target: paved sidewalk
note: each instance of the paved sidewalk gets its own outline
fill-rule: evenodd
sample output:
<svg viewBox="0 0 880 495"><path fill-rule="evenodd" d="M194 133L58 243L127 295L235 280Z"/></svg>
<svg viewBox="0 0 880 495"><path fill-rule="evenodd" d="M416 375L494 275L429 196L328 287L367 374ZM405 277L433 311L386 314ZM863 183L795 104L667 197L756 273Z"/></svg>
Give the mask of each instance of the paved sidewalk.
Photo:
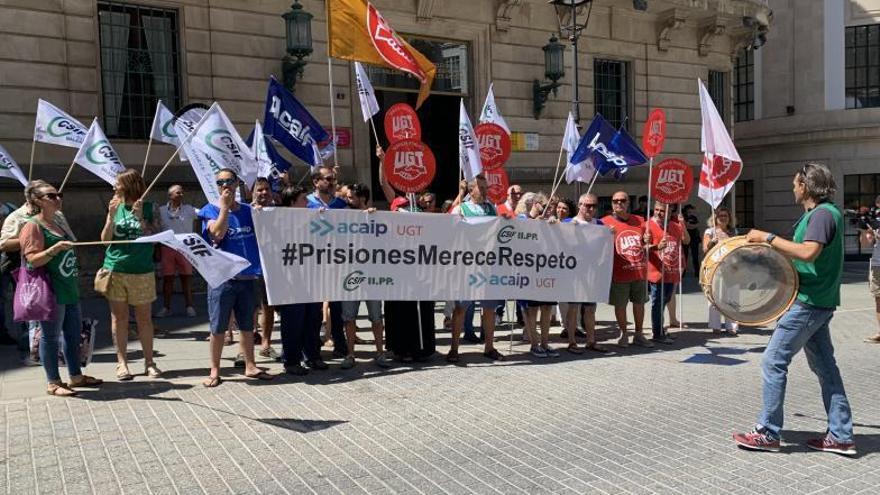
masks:
<svg viewBox="0 0 880 495"><path fill-rule="evenodd" d="M788 387L783 453L774 454L739 451L730 440L731 432L751 427L760 404L760 357L770 330L746 330L738 338L716 337L705 329L705 299L695 288L682 301L689 328L680 333L675 345L661 349L630 348L602 358L595 354L540 360L529 357L516 329L510 361L490 366L474 346L464 346L461 366L448 365L440 358L415 366L399 364L387 372L362 359L354 369L314 372L303 379L283 375L268 383L246 380L231 367L236 348L226 348L226 381L216 390L201 387L207 365L207 326L202 319L155 320L158 326L172 331L156 343L165 377L155 381L140 375L125 385L113 381L115 357L112 347L101 346L87 372L110 381L99 389L68 400L45 396L43 369L20 367L9 347L0 352L0 492L14 494L37 493L156 493L569 493L733 493L828 494L876 493L880 484L880 346L861 343L877 326L863 273L855 271L843 289L844 304L833 320L833 336L855 418L859 456L853 459L806 450L802 441L824 431L825 421L818 384L801 354L792 365ZM102 344L109 345L104 302L90 300L85 311L101 318ZM132 372L143 372L138 343L131 341ZM599 309L600 329L610 326L610 307ZM508 355L508 332L499 332L499 350ZM614 332L603 330L606 345L614 349ZM443 353L448 345L448 331L437 335ZM281 372L280 364L264 363L273 372Z"/></svg>

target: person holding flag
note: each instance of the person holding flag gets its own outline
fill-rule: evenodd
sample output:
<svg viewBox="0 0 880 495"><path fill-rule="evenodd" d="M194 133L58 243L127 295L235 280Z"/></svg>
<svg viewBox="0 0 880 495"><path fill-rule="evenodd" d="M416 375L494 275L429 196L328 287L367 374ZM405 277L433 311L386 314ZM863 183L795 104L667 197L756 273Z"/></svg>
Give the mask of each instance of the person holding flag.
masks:
<svg viewBox="0 0 880 495"><path fill-rule="evenodd" d="M102 267L96 278L96 286L99 279L106 277L106 290L104 294L110 304L112 332L116 346L117 356L116 378L121 381L129 381L134 378L129 369L127 351L129 316L129 306L133 306L138 335L144 356L145 375L157 379L162 373L153 360L153 345L154 329L152 319L152 303L156 298L155 276L153 262L153 245L148 243L110 244L106 250ZM117 176L113 196L108 205L108 213L101 234L101 241L134 240L148 232L149 225L144 213L144 203L142 198L146 186L139 172L133 169L127 169Z"/></svg>
<svg viewBox="0 0 880 495"><path fill-rule="evenodd" d="M682 266L681 253L681 245L689 245L690 237L679 222L669 221L667 217L670 213L668 204L656 201L652 217L648 222L647 228L651 239L657 240L656 244L651 243L646 246L649 252L648 265L648 280L651 298L651 316L653 339L654 343L670 344L674 342L663 326L663 317L664 309L671 300L674 294L675 284L680 283Z"/></svg>

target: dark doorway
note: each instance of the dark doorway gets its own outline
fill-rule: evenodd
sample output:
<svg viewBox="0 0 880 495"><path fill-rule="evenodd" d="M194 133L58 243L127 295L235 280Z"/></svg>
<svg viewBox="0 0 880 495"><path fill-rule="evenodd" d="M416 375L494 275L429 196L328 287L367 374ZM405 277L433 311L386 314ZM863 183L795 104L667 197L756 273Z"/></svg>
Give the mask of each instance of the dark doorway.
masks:
<svg viewBox="0 0 880 495"><path fill-rule="evenodd" d="M431 94L417 111L422 131L422 140L432 151L436 160L436 174L429 190L437 195L437 206L441 206L445 199L454 199L458 192L459 167L458 156L458 125L460 97L448 95ZM374 119L379 139L383 148L388 148L388 142L384 129L384 118L386 110L396 103L406 103L414 107L417 99L417 93L383 90L376 90L376 97L381 109ZM374 197L379 201L383 198L378 180L379 159L371 152L372 189L377 192ZM375 142L371 133L371 150L375 149Z"/></svg>

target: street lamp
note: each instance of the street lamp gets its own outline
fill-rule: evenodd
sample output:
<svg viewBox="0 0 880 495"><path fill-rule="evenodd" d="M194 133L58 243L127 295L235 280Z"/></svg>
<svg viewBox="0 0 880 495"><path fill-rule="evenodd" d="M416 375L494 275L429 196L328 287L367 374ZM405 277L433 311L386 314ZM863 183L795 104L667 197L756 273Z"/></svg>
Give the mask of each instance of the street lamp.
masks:
<svg viewBox="0 0 880 495"><path fill-rule="evenodd" d="M303 59L312 53L311 22L313 15L303 10L298 0L294 0L290 10L282 15L286 25L286 54L283 59L282 70L283 85L293 93L297 79L303 76L304 68L307 62Z"/></svg>
<svg viewBox="0 0 880 495"><path fill-rule="evenodd" d="M573 81L572 104L572 112L575 122L579 123L580 118L579 105L579 84L578 61L578 40L583 30L586 29L592 6L592 0L550 0L547 2L554 6L556 13L560 34L564 32L568 33L568 38L571 43L573 50ZM578 9L589 2L589 9L586 17L582 23L578 23L577 14Z"/></svg>
<svg viewBox="0 0 880 495"><path fill-rule="evenodd" d="M563 55L565 48L564 44L559 43L555 36L551 36L548 44L543 47L545 63L545 77L552 82L543 86L539 80L534 80L533 85L533 108L534 118L538 119L551 90L556 96L557 88L562 84L557 81L564 76L564 59Z"/></svg>

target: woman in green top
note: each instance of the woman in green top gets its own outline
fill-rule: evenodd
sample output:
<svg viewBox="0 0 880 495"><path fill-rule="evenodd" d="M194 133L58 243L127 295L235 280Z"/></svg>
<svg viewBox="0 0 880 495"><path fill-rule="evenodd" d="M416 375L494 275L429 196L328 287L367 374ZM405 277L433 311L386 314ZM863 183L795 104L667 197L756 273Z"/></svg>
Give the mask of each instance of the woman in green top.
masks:
<svg viewBox="0 0 880 495"><path fill-rule="evenodd" d="M129 314L129 306L133 306L138 333L144 356L145 375L154 378L161 376L161 372L153 360L153 340L154 332L151 310L152 303L156 298L156 292L153 262L153 245L146 243L111 244L106 250L102 269L110 272L108 288L105 295L110 303L112 331L116 345L118 362L116 372L117 380L127 381L132 379L127 360L127 349ZM107 218L100 237L104 241L133 240L147 233L148 225L144 218L142 195L147 187L139 172L133 169L127 169L117 176L114 195L109 204Z"/></svg>
<svg viewBox="0 0 880 495"><path fill-rule="evenodd" d="M101 380L82 374L80 366L81 314L79 300L77 259L70 239L63 229L56 223L55 216L61 207L61 195L53 186L40 182L30 182L25 191L26 198L35 214L28 219L20 234L21 252L30 266L35 267L46 266L56 303L55 321L41 321L40 359L48 379L47 394L63 396L75 396L74 387L101 385ZM58 366L58 335L60 331L65 339L64 356L70 378L69 384L61 382Z"/></svg>

